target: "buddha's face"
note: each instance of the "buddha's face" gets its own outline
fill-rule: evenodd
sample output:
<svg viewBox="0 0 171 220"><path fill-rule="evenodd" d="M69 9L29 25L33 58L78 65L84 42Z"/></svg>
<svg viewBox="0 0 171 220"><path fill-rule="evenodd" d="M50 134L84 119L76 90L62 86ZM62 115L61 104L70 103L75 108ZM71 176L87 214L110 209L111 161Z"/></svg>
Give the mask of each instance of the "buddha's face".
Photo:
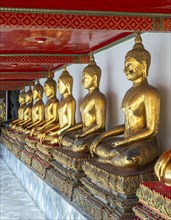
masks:
<svg viewBox="0 0 171 220"><path fill-rule="evenodd" d="M124 71L128 80L134 81L140 78L141 77L143 77L144 68L143 64L142 64L134 58L130 57L129 57L125 59Z"/></svg>
<svg viewBox="0 0 171 220"><path fill-rule="evenodd" d="M31 95L26 94L25 99L25 100L28 104L30 102L32 98Z"/></svg>
<svg viewBox="0 0 171 220"><path fill-rule="evenodd" d="M25 97L23 96L19 96L19 100L18 100L20 104L21 104L25 103Z"/></svg>
<svg viewBox="0 0 171 220"><path fill-rule="evenodd" d="M83 72L82 80L82 84L85 89L88 89L92 87L93 85L94 87L94 81L92 76L85 72Z"/></svg>
<svg viewBox="0 0 171 220"><path fill-rule="evenodd" d="M58 90L61 95L63 95L66 91L66 87L65 83L61 80L59 78L58 83Z"/></svg>
<svg viewBox="0 0 171 220"><path fill-rule="evenodd" d="M44 88L45 95L48 97L52 95L52 90L51 86L45 83Z"/></svg>
<svg viewBox="0 0 171 220"><path fill-rule="evenodd" d="M36 100L38 96L38 92L35 88L33 91L33 99Z"/></svg>

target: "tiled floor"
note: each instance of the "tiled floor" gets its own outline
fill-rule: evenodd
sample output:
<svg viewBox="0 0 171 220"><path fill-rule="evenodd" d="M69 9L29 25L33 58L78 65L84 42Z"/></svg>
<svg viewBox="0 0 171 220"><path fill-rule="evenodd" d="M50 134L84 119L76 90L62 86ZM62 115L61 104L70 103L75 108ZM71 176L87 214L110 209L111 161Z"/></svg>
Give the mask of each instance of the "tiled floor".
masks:
<svg viewBox="0 0 171 220"><path fill-rule="evenodd" d="M8 167L2 158L1 156L0 159L0 220L44 220L46 219L35 204L27 192L16 177L15 176Z"/></svg>

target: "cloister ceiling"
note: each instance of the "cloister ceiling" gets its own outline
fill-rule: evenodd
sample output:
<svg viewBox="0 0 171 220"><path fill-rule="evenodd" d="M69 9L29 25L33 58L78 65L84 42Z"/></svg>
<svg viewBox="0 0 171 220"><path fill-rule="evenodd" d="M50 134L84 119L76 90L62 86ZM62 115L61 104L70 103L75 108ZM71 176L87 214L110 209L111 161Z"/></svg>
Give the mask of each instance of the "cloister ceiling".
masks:
<svg viewBox="0 0 171 220"><path fill-rule="evenodd" d="M0 86L0 90L7 90L20 89L26 85L33 85L36 78L47 78L49 69L53 72L65 64L80 63L88 63L88 56L91 51L98 51L107 47L121 42L131 37L136 31L145 32L171 32L171 0L145 0L141 1L129 0L131 1L123 0L118 1L110 0L103 1L93 0L64 0L50 0L46 1L34 0L25 1L17 0L0 0Z"/></svg>

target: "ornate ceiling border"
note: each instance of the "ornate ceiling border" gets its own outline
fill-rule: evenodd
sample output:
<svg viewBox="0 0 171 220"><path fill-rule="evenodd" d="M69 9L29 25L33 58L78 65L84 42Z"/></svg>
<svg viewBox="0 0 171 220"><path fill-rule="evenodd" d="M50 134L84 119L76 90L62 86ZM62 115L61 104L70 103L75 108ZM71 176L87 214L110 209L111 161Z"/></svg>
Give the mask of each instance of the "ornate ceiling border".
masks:
<svg viewBox="0 0 171 220"><path fill-rule="evenodd" d="M11 81L3 80L4 81L0 80L4 83L0 85L2 86L0 87L12 87L10 86L14 87L12 86L19 86L17 87L22 86L34 86L35 85L34 81L13 81L9 80Z"/></svg>
<svg viewBox="0 0 171 220"><path fill-rule="evenodd" d="M1 82L3 80L34 80L40 78L47 78L48 76L48 72L22 72L14 73L16 72L0 72L0 78Z"/></svg>
<svg viewBox="0 0 171 220"><path fill-rule="evenodd" d="M24 86L15 86L11 87L0 87L0 91L3 91L12 90L10 91L15 90L19 90L24 89Z"/></svg>
<svg viewBox="0 0 171 220"><path fill-rule="evenodd" d="M78 11L56 10L34 9L12 8L0 8L0 22L1 28L10 28L21 29L25 28L52 29L56 28L79 29L83 29L117 30L145 31L171 31L171 14L141 13L135 13L113 12L87 11Z"/></svg>
<svg viewBox="0 0 171 220"><path fill-rule="evenodd" d="M5 63L18 63L37 64L35 63L49 64L62 63L60 64L67 63L76 63L74 64L80 63L84 64L89 62L89 55L66 55L60 54L56 55L48 54L11 54L1 54L0 57L0 62Z"/></svg>

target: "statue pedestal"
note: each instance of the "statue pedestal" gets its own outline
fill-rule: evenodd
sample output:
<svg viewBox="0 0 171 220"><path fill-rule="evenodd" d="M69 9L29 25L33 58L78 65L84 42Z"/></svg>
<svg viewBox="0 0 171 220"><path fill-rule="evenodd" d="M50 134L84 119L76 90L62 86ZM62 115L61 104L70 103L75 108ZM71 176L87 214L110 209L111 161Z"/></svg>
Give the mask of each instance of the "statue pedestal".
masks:
<svg viewBox="0 0 171 220"><path fill-rule="evenodd" d="M119 169L110 165L100 164L94 157L84 162L82 167L84 172L87 176L80 179L82 186L81 186L74 190L73 197L73 201L81 206L85 211L85 212L89 212L89 204L93 201L93 205L91 205L92 213L91 213L94 219L98 219L100 210L107 215L109 213L111 219L132 219L135 217L134 213L132 209L137 203L136 191L139 187L140 183L146 180L154 180L155 176L153 168L154 168L154 163L148 166L134 170Z"/></svg>
<svg viewBox="0 0 171 220"><path fill-rule="evenodd" d="M46 174L48 169L52 168L51 162L53 159L52 150L57 147L53 146L55 145L50 145L42 144L38 142L36 146L37 146L37 148L35 156L32 161L32 166L35 171L43 178L46 178Z"/></svg>
<svg viewBox="0 0 171 220"><path fill-rule="evenodd" d="M90 158L90 154L76 153L64 148L60 147L59 147L55 149L54 148L52 152L54 160L51 163L53 167L53 168L47 170L46 178L49 182L57 187L64 195L68 197L72 200L72 199L74 188L78 187L81 183L79 180L81 177L85 176L82 169L83 162L89 158Z"/></svg>
<svg viewBox="0 0 171 220"><path fill-rule="evenodd" d="M12 130L10 129L4 129L2 130L1 139L1 143L5 145L6 145L7 149L10 151L14 150L13 149L13 143L12 134Z"/></svg>
<svg viewBox="0 0 171 220"><path fill-rule="evenodd" d="M44 179L46 178L46 174L47 170L48 169L52 168L52 165L47 162L43 160L39 157L37 155L33 157L32 160L32 168Z"/></svg>
<svg viewBox="0 0 171 220"><path fill-rule="evenodd" d="M164 183L156 181L152 181L148 182L143 182L140 186L136 193L137 196L139 200L139 202L133 209L133 210L137 217L141 219L164 219L168 220L171 219L171 187L164 184Z"/></svg>
<svg viewBox="0 0 171 220"><path fill-rule="evenodd" d="M21 155L21 160L29 166L33 165L32 164L32 160L35 155L36 151L36 146L37 142L34 138L30 137L27 137L25 140L26 144L25 142L24 150L22 150Z"/></svg>
<svg viewBox="0 0 171 220"><path fill-rule="evenodd" d="M16 157L20 159L21 157L21 153L24 148L26 135L18 133L15 133L15 138L13 148L13 152Z"/></svg>

